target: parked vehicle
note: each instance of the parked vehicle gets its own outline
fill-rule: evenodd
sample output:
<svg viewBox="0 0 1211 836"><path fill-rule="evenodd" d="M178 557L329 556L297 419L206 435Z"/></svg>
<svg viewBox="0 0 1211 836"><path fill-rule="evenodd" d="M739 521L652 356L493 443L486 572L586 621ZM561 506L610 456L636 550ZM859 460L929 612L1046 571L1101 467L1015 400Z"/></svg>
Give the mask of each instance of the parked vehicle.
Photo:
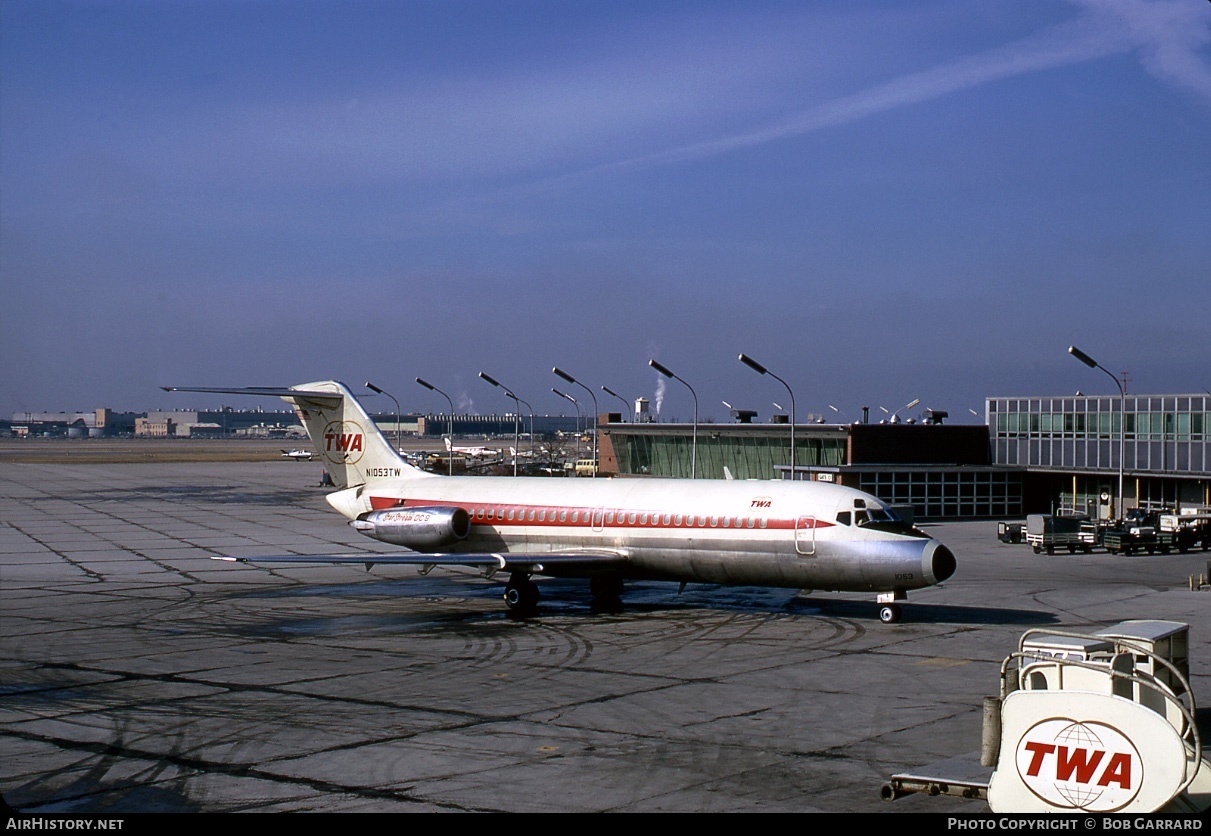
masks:
<svg viewBox="0 0 1211 836"><path fill-rule="evenodd" d="M1021 523L1003 522L998 522L998 538L1001 542L1009 544L1015 544L1023 542L1025 538L1024 530L1025 526Z"/></svg>
<svg viewBox="0 0 1211 836"><path fill-rule="evenodd" d="M1171 534L1173 538L1173 547L1183 553L1196 549L1207 550L1211 549L1211 513L1201 512L1197 509L1193 509L1189 512L1163 513L1158 515L1157 521L1158 529L1161 534Z"/></svg>
<svg viewBox="0 0 1211 836"><path fill-rule="evenodd" d="M1089 554L1097 543L1097 527L1087 518L1035 514L1027 516L1026 531L1026 540L1036 554L1046 551L1049 555L1054 554L1057 547L1066 548L1071 554L1079 550Z"/></svg>
<svg viewBox="0 0 1211 836"><path fill-rule="evenodd" d="M1175 539L1173 532L1160 532L1158 528L1158 514L1154 511L1138 508L1129 510L1119 525L1106 531L1103 536L1103 546L1112 554L1130 555L1138 551L1145 551L1150 554L1160 553L1168 553L1174 545Z"/></svg>

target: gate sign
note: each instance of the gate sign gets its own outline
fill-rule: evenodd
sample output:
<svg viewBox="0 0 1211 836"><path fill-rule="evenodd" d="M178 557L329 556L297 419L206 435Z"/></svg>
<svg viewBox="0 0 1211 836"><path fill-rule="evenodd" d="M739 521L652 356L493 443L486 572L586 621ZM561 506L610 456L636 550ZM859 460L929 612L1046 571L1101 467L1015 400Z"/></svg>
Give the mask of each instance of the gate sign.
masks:
<svg viewBox="0 0 1211 836"><path fill-rule="evenodd" d="M1138 749L1128 737L1113 726L1097 721L1080 722L1069 718L1055 717L1036 723L1018 741L1015 757L1018 774L1024 785L1038 798L1057 809L1105 813L1121 810L1136 797L1144 781L1143 762Z"/></svg>

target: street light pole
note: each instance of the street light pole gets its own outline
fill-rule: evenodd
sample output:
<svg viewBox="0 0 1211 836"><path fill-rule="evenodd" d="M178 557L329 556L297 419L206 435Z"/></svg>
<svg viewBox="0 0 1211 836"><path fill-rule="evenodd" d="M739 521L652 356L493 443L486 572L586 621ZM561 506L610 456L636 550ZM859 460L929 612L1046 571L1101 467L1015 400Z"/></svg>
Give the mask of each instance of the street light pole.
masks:
<svg viewBox="0 0 1211 836"><path fill-rule="evenodd" d="M590 394L593 403L594 411L593 418L594 422L593 433L593 462L594 460L593 477L595 478L597 470L598 460L597 423L599 419L599 414L597 402L594 393L586 386L575 379L570 375L557 367L553 367L552 372L563 379L580 387Z"/></svg>
<svg viewBox="0 0 1211 836"><path fill-rule="evenodd" d="M692 443L691 474L691 479L696 478L696 457L698 410L698 404L695 391L686 381L678 376L654 359L649 359L649 365L664 376L678 381L687 386L691 393L694 405L694 413Z"/></svg>
<svg viewBox="0 0 1211 836"><path fill-rule="evenodd" d="M530 415L530 446L531 457L533 460L534 448L534 412L532 406L523 399L518 399L520 403L526 405ZM514 454L516 462L517 451L515 452Z"/></svg>
<svg viewBox="0 0 1211 836"><path fill-rule="evenodd" d="M364 385L373 392L377 394L386 394L396 405L395 422L396 450L399 451L400 447L400 431L399 427L400 419L400 409L398 400L389 393L372 383L367 381Z"/></svg>
<svg viewBox="0 0 1211 836"><path fill-rule="evenodd" d="M626 417L633 408L632 404L620 395L603 385L601 389L608 394L618 399L624 403L625 409L623 414L625 423L627 419Z"/></svg>
<svg viewBox="0 0 1211 836"><path fill-rule="evenodd" d="M453 404L448 394L421 378L416 377L416 383L431 391L437 392L446 398L450 407L450 419L448 428L450 443L450 448L447 453L449 468L449 475L453 476L453 432L454 410Z"/></svg>
<svg viewBox="0 0 1211 836"><path fill-rule="evenodd" d="M782 383L787 390L791 400L790 431L790 461L791 473L790 477L792 481L796 479L795 438L795 398L790 386L781 378L771 372L760 363L745 354L741 353L738 358L743 363L762 375L768 375Z"/></svg>
<svg viewBox="0 0 1211 836"><path fill-rule="evenodd" d="M573 403L576 409L577 416L576 433L576 460L580 460L580 444L581 438L580 423L581 411L577 400L573 397L557 389L552 388L552 392L561 397Z"/></svg>
<svg viewBox="0 0 1211 836"><path fill-rule="evenodd" d="M520 408L519 404L520 400L513 392L490 376L481 371L478 376L495 387L502 389L507 396L514 400L515 404L515 430L514 447L515 451L519 441L519 416ZM517 477L517 457L515 453L513 463L513 475Z"/></svg>
<svg viewBox="0 0 1211 836"><path fill-rule="evenodd" d="M1106 373L1115 383L1120 392L1120 416L1118 486L1118 492L1116 512L1119 519L1124 518L1124 465L1125 443L1125 388L1118 377L1102 366L1089 356L1074 346L1070 346L1067 352L1090 368L1097 368Z"/></svg>

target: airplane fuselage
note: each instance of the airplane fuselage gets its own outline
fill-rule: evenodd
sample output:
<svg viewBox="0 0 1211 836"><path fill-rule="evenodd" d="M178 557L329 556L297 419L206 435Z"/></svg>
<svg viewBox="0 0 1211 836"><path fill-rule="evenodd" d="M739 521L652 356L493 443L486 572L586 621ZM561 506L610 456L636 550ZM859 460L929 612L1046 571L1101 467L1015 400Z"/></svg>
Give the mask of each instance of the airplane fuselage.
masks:
<svg viewBox="0 0 1211 836"><path fill-rule="evenodd" d="M954 572L954 558L946 547L916 529L895 520L877 499L855 490L822 483L770 481L700 481L645 479L556 479L536 477L393 478L331 494L328 501L352 521L389 509L452 507L466 510L471 524L466 538L434 550L448 553L517 552L531 553L606 550L626 555L619 577L849 591L888 591L920 588L943 581ZM584 571L562 572L552 566L544 574L583 576ZM879 518L864 525L854 523L861 516ZM373 538L375 530L363 525L358 528Z"/></svg>

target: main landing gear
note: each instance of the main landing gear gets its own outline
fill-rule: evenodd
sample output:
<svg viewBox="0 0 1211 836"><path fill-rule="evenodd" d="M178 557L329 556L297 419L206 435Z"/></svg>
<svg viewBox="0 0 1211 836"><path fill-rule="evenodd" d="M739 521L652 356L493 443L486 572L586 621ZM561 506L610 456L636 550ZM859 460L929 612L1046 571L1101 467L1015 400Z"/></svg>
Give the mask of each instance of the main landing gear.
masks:
<svg viewBox="0 0 1211 836"><path fill-rule="evenodd" d="M519 614L531 614L536 610L540 595L538 587L527 575L514 573L507 583L503 597L510 611Z"/></svg>
<svg viewBox="0 0 1211 836"><path fill-rule="evenodd" d="M505 588L503 598L510 612L517 615L526 616L534 614L537 610L540 594L538 586L528 575L521 573L512 573ZM616 613L622 610L621 598L623 586L622 579L612 575L602 575L590 579L590 588L592 596L592 610L601 613Z"/></svg>

